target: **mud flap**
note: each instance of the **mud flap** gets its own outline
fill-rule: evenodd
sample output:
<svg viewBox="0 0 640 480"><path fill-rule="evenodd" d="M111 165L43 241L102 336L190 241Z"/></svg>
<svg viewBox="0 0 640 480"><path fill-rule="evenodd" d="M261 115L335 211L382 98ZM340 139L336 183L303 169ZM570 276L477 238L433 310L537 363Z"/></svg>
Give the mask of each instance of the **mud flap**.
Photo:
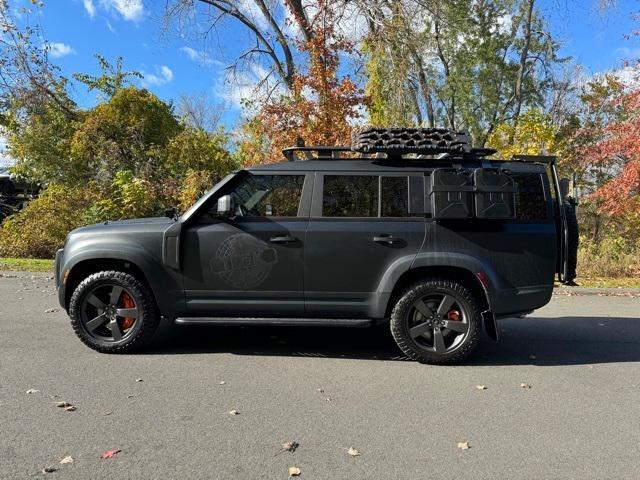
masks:
<svg viewBox="0 0 640 480"><path fill-rule="evenodd" d="M481 313L481 314L485 331L490 338L496 342L499 340L498 329L496 320L494 315L491 310L487 310Z"/></svg>

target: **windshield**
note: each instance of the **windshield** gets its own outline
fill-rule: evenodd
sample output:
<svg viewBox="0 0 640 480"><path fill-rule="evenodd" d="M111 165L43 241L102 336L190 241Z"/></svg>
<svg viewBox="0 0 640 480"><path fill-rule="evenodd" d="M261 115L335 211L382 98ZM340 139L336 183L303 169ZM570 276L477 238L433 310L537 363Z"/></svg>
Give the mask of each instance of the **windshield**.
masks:
<svg viewBox="0 0 640 480"><path fill-rule="evenodd" d="M235 172L230 174L225 177L212 188L208 191L194 204L181 216L181 220L186 220L192 216L215 192L221 188L237 175L240 172Z"/></svg>

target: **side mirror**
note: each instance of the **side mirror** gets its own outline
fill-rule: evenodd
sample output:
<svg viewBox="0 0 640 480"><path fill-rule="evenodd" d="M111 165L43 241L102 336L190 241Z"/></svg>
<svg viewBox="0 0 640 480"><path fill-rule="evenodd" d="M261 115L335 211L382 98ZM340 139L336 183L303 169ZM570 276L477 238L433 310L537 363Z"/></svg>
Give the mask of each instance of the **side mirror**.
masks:
<svg viewBox="0 0 640 480"><path fill-rule="evenodd" d="M175 207L173 207L165 209L165 216L171 219L176 219L176 214L177 212Z"/></svg>
<svg viewBox="0 0 640 480"><path fill-rule="evenodd" d="M564 178L560 179L559 184L561 199L561 200L565 200L569 193L570 181L568 178Z"/></svg>
<svg viewBox="0 0 640 480"><path fill-rule="evenodd" d="M233 198L229 195L223 195L218 199L217 204L217 213L219 217L232 217L235 213L235 207Z"/></svg>

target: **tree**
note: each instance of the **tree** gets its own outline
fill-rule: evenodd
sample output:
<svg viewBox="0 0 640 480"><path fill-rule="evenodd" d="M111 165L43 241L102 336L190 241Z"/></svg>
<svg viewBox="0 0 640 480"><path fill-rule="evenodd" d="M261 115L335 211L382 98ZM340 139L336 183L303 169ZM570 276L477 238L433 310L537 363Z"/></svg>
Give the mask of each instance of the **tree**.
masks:
<svg viewBox="0 0 640 480"><path fill-rule="evenodd" d="M262 107L255 125L260 129L259 134L269 139L269 155L271 159L279 158L281 149L303 142L307 145L342 145L350 143L351 122L359 117L358 107L363 104L364 98L362 93L348 76L339 77L340 53L350 51L352 44L336 31L335 16L325 0L314 0L315 13L310 20L311 30L308 36L311 40L300 42L299 50L308 55L308 68L306 72L296 74L293 79L290 94L268 102Z"/></svg>
<svg viewBox="0 0 640 480"><path fill-rule="evenodd" d="M143 78L143 75L137 71L123 71L123 57L117 57L115 65L110 64L106 58L99 54L94 55L98 61L102 72L100 76L94 76L84 73L76 73L72 75L74 79L86 85L89 91L98 90L102 94L104 99L108 99L114 95L120 90L129 84L128 78Z"/></svg>
<svg viewBox="0 0 640 480"><path fill-rule="evenodd" d="M389 2L385 0L362 0L357 2L367 20L369 32L366 38L369 106L372 117L379 123L413 123L468 130L477 146L483 146L495 127L508 121L516 122L522 108L541 107L554 75L554 67L562 61L557 55L558 46L549 33L544 21L532 0L439 1L433 0Z"/></svg>
<svg viewBox="0 0 640 480"><path fill-rule="evenodd" d="M71 143L71 157L83 167L83 176L103 182L110 182L118 170L124 170L132 172L134 176L158 182L162 176L162 150L172 138L181 131L181 127L174 115L172 107L158 98L149 91L130 86L118 90L107 102L99 104L85 114L83 120L74 132Z"/></svg>
<svg viewBox="0 0 640 480"><path fill-rule="evenodd" d="M508 159L515 155L560 155L561 142L558 137L558 130L544 113L537 109L530 109L523 114L517 124L511 122L498 125L490 135L487 142L488 147L498 149L497 157Z"/></svg>

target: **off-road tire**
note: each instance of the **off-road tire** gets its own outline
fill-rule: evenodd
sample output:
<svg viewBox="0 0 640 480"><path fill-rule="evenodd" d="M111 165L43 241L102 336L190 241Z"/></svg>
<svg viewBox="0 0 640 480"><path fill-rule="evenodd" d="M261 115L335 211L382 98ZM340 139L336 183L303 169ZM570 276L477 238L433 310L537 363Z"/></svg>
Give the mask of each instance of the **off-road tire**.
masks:
<svg viewBox="0 0 640 480"><path fill-rule="evenodd" d="M69 305L69 314L74 331L81 341L91 348L102 353L116 353L123 354L135 352L147 345L150 341L160 322L160 316L152 292L148 286L129 273L118 271L103 271L90 275L77 286L72 295ZM132 296L136 304L141 311L134 325L135 331L129 336L119 342L107 343L98 341L86 332L81 322L81 310L85 297L97 286L115 284L125 288Z"/></svg>
<svg viewBox="0 0 640 480"><path fill-rule="evenodd" d="M471 353L479 341L482 329L481 307L478 300L467 287L459 283L445 279L434 278L417 282L407 288L397 302L391 313L390 326L392 335L398 346L409 358L423 363L443 365L459 363ZM414 302L430 294L436 293L452 295L465 311L468 315L469 330L467 336L455 350L441 354L424 349L412 339L408 332L408 316Z"/></svg>

